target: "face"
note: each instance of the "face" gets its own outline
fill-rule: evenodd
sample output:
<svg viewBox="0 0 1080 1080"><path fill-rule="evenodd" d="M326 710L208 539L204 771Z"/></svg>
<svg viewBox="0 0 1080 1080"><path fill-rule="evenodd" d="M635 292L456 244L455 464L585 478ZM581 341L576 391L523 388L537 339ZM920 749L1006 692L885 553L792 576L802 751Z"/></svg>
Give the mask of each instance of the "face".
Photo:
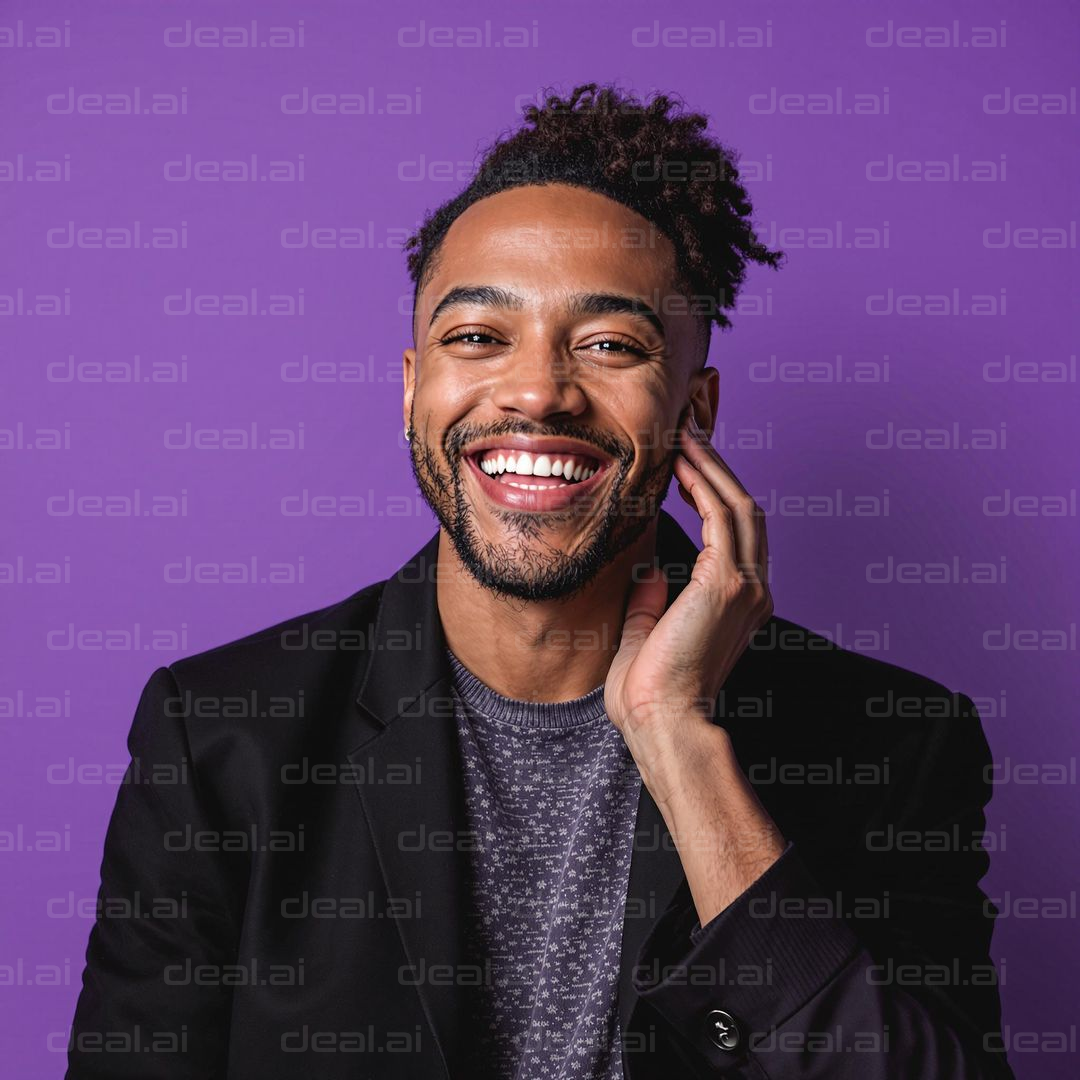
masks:
<svg viewBox="0 0 1080 1080"><path fill-rule="evenodd" d="M717 372L701 368L700 320L676 286L675 252L669 240L637 213L596 192L561 184L513 188L477 202L456 219L444 238L434 272L417 298L416 348L404 351L404 418L415 430L409 447L416 481L466 568L480 584L498 594L536 602L571 597L640 537L657 516L672 476L678 428L691 410L702 427L711 432L716 405Z"/></svg>

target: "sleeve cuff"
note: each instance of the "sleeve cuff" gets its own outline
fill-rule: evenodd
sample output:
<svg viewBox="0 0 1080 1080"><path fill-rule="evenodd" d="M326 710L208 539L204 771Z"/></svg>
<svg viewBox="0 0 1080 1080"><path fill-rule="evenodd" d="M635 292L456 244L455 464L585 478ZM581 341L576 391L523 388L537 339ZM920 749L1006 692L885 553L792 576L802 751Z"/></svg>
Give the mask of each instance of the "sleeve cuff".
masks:
<svg viewBox="0 0 1080 1080"><path fill-rule="evenodd" d="M688 935L691 945L696 944L706 932L716 924L724 912L720 912L704 927L702 927L699 920L695 919L693 927L690 930ZM768 871L771 873L774 868L780 865L788 857L794 846L793 842L789 841L784 851L779 858ZM733 902L738 902L739 897Z"/></svg>
<svg viewBox="0 0 1080 1080"><path fill-rule="evenodd" d="M816 917L810 899L821 896L821 889L791 842L779 859L740 896L702 928L698 923L692 903L674 906L660 918L644 943L632 976L635 991L719 1070L733 1065L751 1045L753 1035L764 1033L784 1022L814 996L857 952L861 944L852 930L838 917ZM740 1034L735 1048L719 1047L710 1034L710 1014L718 1009L735 1020Z"/></svg>

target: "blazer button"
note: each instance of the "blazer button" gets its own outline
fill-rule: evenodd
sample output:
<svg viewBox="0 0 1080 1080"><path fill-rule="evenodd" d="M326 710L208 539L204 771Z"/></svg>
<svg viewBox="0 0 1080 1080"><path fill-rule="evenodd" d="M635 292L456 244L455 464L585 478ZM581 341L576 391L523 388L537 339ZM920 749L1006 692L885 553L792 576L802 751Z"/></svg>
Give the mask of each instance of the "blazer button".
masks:
<svg viewBox="0 0 1080 1080"><path fill-rule="evenodd" d="M732 1015L719 1009L708 1012L706 1019L706 1026L707 1034L711 1042L720 1049L729 1052L737 1049L741 1040L741 1034L736 1020Z"/></svg>

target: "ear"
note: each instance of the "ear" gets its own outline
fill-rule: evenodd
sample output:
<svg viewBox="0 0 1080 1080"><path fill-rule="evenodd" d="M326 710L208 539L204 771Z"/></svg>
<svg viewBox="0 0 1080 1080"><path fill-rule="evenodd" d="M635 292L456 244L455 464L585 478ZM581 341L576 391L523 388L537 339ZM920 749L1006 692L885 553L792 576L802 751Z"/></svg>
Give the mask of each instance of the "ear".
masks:
<svg viewBox="0 0 1080 1080"><path fill-rule="evenodd" d="M689 408L699 426L711 437L714 431L718 409L719 387L719 373L716 368L706 366L691 376L689 391Z"/></svg>
<svg viewBox="0 0 1080 1080"><path fill-rule="evenodd" d="M415 386L416 366L416 350L410 347L405 349L403 353L403 382L404 386L403 399L403 427L408 428L410 421Z"/></svg>

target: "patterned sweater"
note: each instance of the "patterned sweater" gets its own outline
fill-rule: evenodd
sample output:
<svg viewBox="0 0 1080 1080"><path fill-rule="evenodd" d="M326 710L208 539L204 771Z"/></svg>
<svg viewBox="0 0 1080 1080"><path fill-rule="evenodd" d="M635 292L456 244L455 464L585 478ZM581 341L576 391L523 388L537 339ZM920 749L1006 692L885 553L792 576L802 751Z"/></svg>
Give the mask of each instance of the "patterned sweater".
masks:
<svg viewBox="0 0 1080 1080"><path fill-rule="evenodd" d="M472 1044L463 1075L540 1080L610 1080L623 1077L616 999L624 912L641 777L623 739L605 713L603 685L573 701L551 703L520 701L501 696L483 684L450 652L469 826L477 840L472 857L472 909L467 928L469 961L488 974L470 994L470 1009L481 1037Z"/></svg>

